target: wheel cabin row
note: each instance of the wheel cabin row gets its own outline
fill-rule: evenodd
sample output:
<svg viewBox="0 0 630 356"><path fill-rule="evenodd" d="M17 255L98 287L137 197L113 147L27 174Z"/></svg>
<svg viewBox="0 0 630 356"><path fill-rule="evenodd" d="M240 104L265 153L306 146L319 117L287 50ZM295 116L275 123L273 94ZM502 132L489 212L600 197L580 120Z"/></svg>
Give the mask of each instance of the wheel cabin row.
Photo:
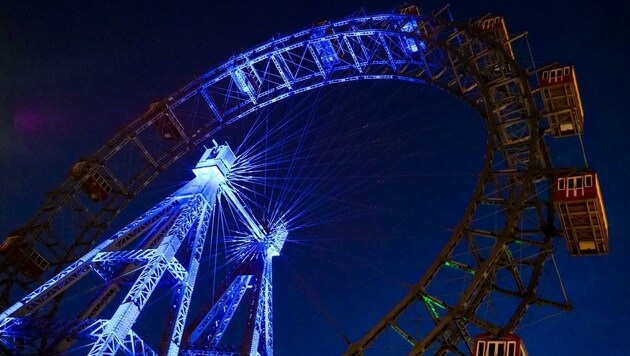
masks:
<svg viewBox="0 0 630 356"><path fill-rule="evenodd" d="M556 176L552 179L554 199L554 204L570 254L575 256L609 254L608 224L596 172L585 170L576 173L562 176ZM584 128L584 114L574 67L570 65L555 65L539 72L537 76L539 84L537 90L540 94L542 105L542 115L548 122L548 133L557 138L583 134ZM481 33L488 33L497 43L502 43L505 50L514 58L505 22L502 17L497 16L481 19L474 24ZM484 67L479 69L484 74Z"/></svg>
<svg viewBox="0 0 630 356"><path fill-rule="evenodd" d="M313 47L314 47L319 59L325 70L329 70L340 63L344 55L342 48L339 42L336 38L331 38L329 39L324 39L313 42ZM310 39L317 39L328 36L334 35L333 27L329 20L319 20L314 23L314 27L311 33Z"/></svg>
<svg viewBox="0 0 630 356"><path fill-rule="evenodd" d="M566 240L567 247L571 255L577 256L586 255L598 255L609 254L608 223L596 172L586 170L574 174L555 177L553 195L554 205L562 226L562 231Z"/></svg>
<svg viewBox="0 0 630 356"><path fill-rule="evenodd" d="M5 255L5 259L9 262L18 265L22 268L21 273L27 277L33 279L39 279L48 267L50 263L33 247L32 243L25 241L21 232L16 231L9 234L5 240L0 246L0 254Z"/></svg>
<svg viewBox="0 0 630 356"><path fill-rule="evenodd" d="M485 18L480 20L475 23L475 27L482 33L490 38L497 43L501 44L503 48L510 56L510 57L514 58L513 50L510 41L510 37L506 25L504 18L501 16L492 16L494 17Z"/></svg>
<svg viewBox="0 0 630 356"><path fill-rule="evenodd" d="M494 336L491 334L481 334L475 338L473 352L473 356L527 356L528 354L524 345L520 337L510 334L500 337Z"/></svg>
<svg viewBox="0 0 630 356"><path fill-rule="evenodd" d="M584 129L584 116L582 104L575 74L574 66L569 65L555 67L541 72L538 74L539 88L544 106L543 115L548 118L550 131L554 136L558 137L582 134Z"/></svg>
<svg viewBox="0 0 630 356"><path fill-rule="evenodd" d="M553 176L550 180L551 190L555 209L559 218L562 231L570 254L576 256L609 254L608 224L597 175L594 171L587 170ZM539 91L542 108L542 116L547 119L548 126L547 132L557 138L583 134L584 127L584 114L574 68L572 65L557 65L539 72L537 78L539 84L535 91ZM473 356L526 356L527 352L521 339L515 335L498 336L490 334L482 334L475 338ZM490 82L501 75L501 71L507 69L504 59L489 51L487 43L477 47L469 43L473 61L482 76ZM501 45L510 58L515 59L508 31L503 17L495 16L477 21L473 24L482 36L486 36L496 43ZM505 135L506 140L511 135Z"/></svg>
<svg viewBox="0 0 630 356"><path fill-rule="evenodd" d="M556 137L576 135L583 133L584 119L583 109L574 68L572 65L560 65L541 71L538 75L539 90L541 94L543 109L542 115L548 119L550 133ZM503 16L494 16L477 21L475 25L478 30L496 42L501 44L507 53L514 59L514 53L510 42L510 38ZM479 70L487 79L492 77L493 72L500 72L503 61L492 54L483 54L475 61ZM484 48L479 50L483 52Z"/></svg>
<svg viewBox="0 0 630 356"><path fill-rule="evenodd" d="M243 58L238 58L240 59L235 60L235 69L232 76L237 86L242 93L249 96L250 98L254 98L259 94L262 81L260 77L259 77L257 73L247 61Z"/></svg>
<svg viewBox="0 0 630 356"><path fill-rule="evenodd" d="M105 201L112 191L111 185L93 164L84 160L79 160L72 168L69 175L77 182L81 182L81 189L89 196L92 201Z"/></svg>
<svg viewBox="0 0 630 356"><path fill-rule="evenodd" d="M552 178L554 205L569 252L572 256L593 255L605 255L609 253L609 247L608 224L597 174L590 170L583 170L565 175L558 175ZM584 114L574 68L572 65L560 65L542 71L538 74L539 90L542 98L543 108L542 115L548 119L549 131L554 137L564 137L576 135L581 135L584 131Z"/></svg>
<svg viewBox="0 0 630 356"><path fill-rule="evenodd" d="M577 173L554 176L552 186L554 204L570 255L594 255L607 254L609 250L608 233L608 224L601 195L597 174L589 169ZM584 125L584 115L574 69L570 64L546 69L538 74L539 91L542 99L543 109L542 115L548 119L550 133L555 137L561 137L582 134ZM0 252L12 261L22 261L23 275L38 280L50 264L45 258L34 249L31 243L26 242L21 233L11 233L0 247ZM328 70L339 64L344 56L344 51L337 38L333 37L334 30L328 19L315 22L311 35L313 47L322 65ZM70 176L80 184L81 190L92 200L97 202L106 200L112 191L112 185L94 164L82 159L71 168ZM528 356L522 340L518 336L509 334L501 337L483 333L475 338L473 356ZM514 57L509 35L503 16L493 16L476 21L473 25L484 36L501 45L508 55ZM240 92L253 98L258 95L262 82L255 69L243 59L234 61L235 69L232 76ZM183 128L162 103L151 104L148 114L161 112L156 122L156 127L164 140L179 140L184 136ZM477 67L487 79L502 73L506 61L482 47L478 53L473 53ZM399 28L401 32L413 33L420 30L418 22L413 16L419 16L420 12L417 6L403 6L395 9L396 13L411 17L400 21ZM405 49L409 54L427 50L425 42L410 36L404 40Z"/></svg>

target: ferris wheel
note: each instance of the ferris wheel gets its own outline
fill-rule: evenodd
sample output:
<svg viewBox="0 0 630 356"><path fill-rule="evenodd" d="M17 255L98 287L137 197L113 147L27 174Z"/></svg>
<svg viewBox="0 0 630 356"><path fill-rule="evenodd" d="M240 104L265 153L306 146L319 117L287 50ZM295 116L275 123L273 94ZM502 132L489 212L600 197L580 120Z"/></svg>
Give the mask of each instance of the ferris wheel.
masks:
<svg viewBox="0 0 630 356"><path fill-rule="evenodd" d="M306 30L274 39L236 55L167 98L156 102L91 156L78 161L71 169L69 178L47 197L45 204L27 224L9 235L2 245L2 303L9 307L23 290L32 291L39 282L58 275L90 251L109 225L139 193L165 170L187 154L218 138L235 143L233 167L227 177L240 198L225 198L243 206L239 221L239 208L230 209L208 229L217 228L216 235L229 235L236 246L242 241L238 226L246 216L272 235L280 230L282 241L319 218L353 217L369 203L353 204L351 191L376 167L393 163L382 151L392 147L360 132L368 126L352 117L344 121L332 94L321 93L319 88L351 86L357 83L399 81L437 88L474 109L487 125L487 140L474 192L441 252L420 279L397 305L360 339L349 344L347 355L370 353L386 333L398 337L404 353L494 355L500 348L512 356L525 352L519 337L512 335L530 307L543 305L570 311L571 305L563 293L548 298L538 287L542 275L554 269L554 240L562 235L572 256L608 254L607 222L596 173L584 167L555 167L549 153L550 142L582 135L584 118L573 65L551 64L537 68L523 68L514 48L526 35L510 36L503 17L489 15L460 23L453 20L447 7L422 15L416 6L404 6L391 13L372 15L360 13L340 21L319 21ZM27 309L39 296L8 308L0 317L0 337L24 340L10 329L18 324L16 314L52 318L58 313L66 290L61 286L47 298L58 300L54 307L43 308L44 302ZM311 103L335 102L326 112L339 120L324 122L313 117ZM37 350L59 350L60 334L47 339L43 332L37 334ZM211 256L232 273L230 262L238 248L226 247L221 260L217 249ZM339 184L339 179L350 177L358 162L363 162L351 183ZM273 114L282 102L290 102L290 108ZM392 138L405 142L398 130ZM182 332L185 342L192 332Z"/></svg>

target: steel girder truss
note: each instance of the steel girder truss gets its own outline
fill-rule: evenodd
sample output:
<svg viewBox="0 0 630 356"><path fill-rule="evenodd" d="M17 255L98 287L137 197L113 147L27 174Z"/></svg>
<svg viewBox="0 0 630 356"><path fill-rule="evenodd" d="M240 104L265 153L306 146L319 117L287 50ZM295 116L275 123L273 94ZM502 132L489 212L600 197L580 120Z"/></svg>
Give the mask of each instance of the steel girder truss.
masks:
<svg viewBox="0 0 630 356"><path fill-rule="evenodd" d="M548 300L537 294L538 281L552 252L551 238L554 234L554 214L547 201L546 175L551 166L544 140L548 124L540 112L542 107L540 94L532 88L537 70L522 69L504 43L479 31L472 23L454 23L445 7L426 16L388 14L353 17L345 20L323 24L285 37L275 38L253 49L235 56L166 99L152 105L147 112L119 133L91 158L93 166L114 187L109 198L97 204L87 205L80 187L85 180L68 180L49 197L43 209L20 231L60 270L76 256L81 255L133 196L162 171L191 148L207 139L223 127L268 105L293 95L331 84L368 79L392 79L418 82L439 87L466 101L487 120L489 136L485 163L476 189L463 217L443 251L421 280L395 308L361 340L351 346L349 353L360 353L387 329L394 330L411 344L413 354L429 350L467 352L471 346L471 333L479 329L499 333L513 331L530 305L543 304L569 309L569 302ZM430 329L420 336L406 331L401 316L415 304L423 305L431 321ZM8 298L16 285L29 289L33 281L18 274L20 266L5 265L2 282L4 298ZM483 309L497 293L515 300L507 319L494 318ZM81 228L62 238L55 228L57 219L61 222L66 210L76 219L85 221ZM140 163L123 171L113 169L120 152L132 152ZM451 291L436 282L442 274L465 281L463 290ZM147 143L162 138L159 128L166 124L176 130L159 150Z"/></svg>
<svg viewBox="0 0 630 356"><path fill-rule="evenodd" d="M349 347L348 354L361 354L387 330L392 330L409 344L410 354L434 353L440 355L449 353L468 354L472 352L472 336L484 331L496 334L508 333L514 330L528 308L533 305L547 305L567 310L572 308L566 299L551 300L539 295L537 289L545 263L553 253L552 238L555 234L553 209L549 206L548 185L544 176L551 168L542 130L539 99L530 87L531 72L521 69L503 43L488 41L482 36L477 37L472 29L459 29L446 27L446 33L435 36L446 38L444 46L449 58L459 94L469 97L478 90L483 99L473 99L472 103L484 102L489 130L489 139L484 167L477 187L461 221L454 230L450 240L419 282L413 286L403 300L360 340ZM407 315L417 304L425 306L420 317L415 313L413 329ZM471 73L477 78L472 85L461 80ZM411 333L409 329L426 331Z"/></svg>
<svg viewBox="0 0 630 356"><path fill-rule="evenodd" d="M357 17L308 29L289 36L273 39L256 48L234 57L166 99L152 104L146 113L131 123L86 161L90 168L83 178L77 180L70 178L48 195L44 205L31 220L17 232L52 264L45 276L52 276L87 251L124 207L161 172L191 149L206 140L223 127L264 107L291 96L332 84L367 79L395 79L427 83L444 74L444 59L438 43L420 33L419 26L437 25L429 17L413 18L392 14ZM21 266L2 259L0 281L4 302L16 297L20 289L30 290L36 281L21 274ZM92 202L82 190L83 183L96 174L105 179L113 189L106 200ZM166 139L160 129L166 126L177 132ZM326 65L323 56L334 56L335 64ZM126 164L131 159L134 165ZM78 220L81 224L70 224ZM435 42L428 48L429 41Z"/></svg>
<svg viewBox="0 0 630 356"><path fill-rule="evenodd" d="M278 254L287 236L287 231L281 223L269 234L249 215L249 211L221 174L198 177L79 259L43 285L0 314L0 342L18 352L65 352L81 337L93 340L89 355L113 355L120 351L130 355L180 354L183 350L182 344L188 312L212 214L220 194L226 197L245 226L251 226L248 250L254 254L246 254L228 280L231 284L222 297L214 303L203 325L195 330L193 341L197 340L207 326L218 318L220 322L211 327L212 333L201 350L189 352L220 352L220 341L239 303L248 288L254 290L242 347L244 354L273 354L272 315L271 259ZM104 286L74 320L55 320L43 317L38 312L44 306L54 304L56 297L87 275L92 270L104 280ZM157 287L167 287L175 285L171 307L166 316L167 322L157 351L153 350L132 328ZM110 318L105 319L97 317L129 281L131 287ZM141 245L130 249L123 249L138 239ZM182 245L186 246L183 256L176 256ZM41 341L47 337L53 341L47 345ZM186 339L186 344L194 345Z"/></svg>
<svg viewBox="0 0 630 356"><path fill-rule="evenodd" d="M260 254L252 261L248 261L238 266L228 279L228 283L219 291L217 301L208 305L190 325L185 335L187 342L187 349L183 354L192 355L204 354L209 355L231 353L238 355L273 355L272 300L272 272L271 255L265 254ZM222 338L225 333L229 323L248 290L251 290L252 298L248 311L249 321L248 319L245 341L242 345L221 345ZM207 337L202 338L205 333Z"/></svg>

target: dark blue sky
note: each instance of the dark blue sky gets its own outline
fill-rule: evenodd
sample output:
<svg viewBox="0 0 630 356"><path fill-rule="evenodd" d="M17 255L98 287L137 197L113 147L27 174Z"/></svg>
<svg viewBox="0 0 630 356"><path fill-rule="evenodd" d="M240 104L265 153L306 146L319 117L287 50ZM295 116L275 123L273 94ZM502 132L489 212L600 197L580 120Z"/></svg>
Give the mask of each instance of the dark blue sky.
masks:
<svg viewBox="0 0 630 356"><path fill-rule="evenodd" d="M277 33L288 34L308 26L317 18L341 19L363 6L367 12L388 12L400 3L393 1L306 1L295 2L275 1L202 2L184 5L177 1L161 2L88 2L68 1L55 6L45 1L11 1L0 4L0 181L0 232L2 236L28 219L38 208L44 193L63 180L72 164L80 157L91 154L120 128L145 110L150 103L175 91L194 78L226 60L231 55L261 43ZM626 47L630 39L626 21L630 16L630 5L624 0L608 1L600 5L592 1L542 0L527 1L495 0L477 2L451 1L453 14L458 20L491 12L505 16L509 31L514 34L528 30L534 59L538 64L555 61L574 64L576 68L586 119L584 141L590 166L599 173L610 225L611 255L606 257L573 258L560 249L557 260L568 293L575 310L526 328L521 332L532 355L559 354L584 355L622 354L630 337L629 314L630 278L626 273L630 248L625 225L629 194L626 186L630 173L630 161L625 135L630 133L630 109ZM283 304L276 300L277 355L287 355L296 344L313 350L311 354L338 352L344 347L339 333L348 333L354 340L358 334L350 316L334 314L349 302L334 302L346 292L325 296L326 292L304 293L302 301L290 303L282 313ZM427 266L437 253L437 243L418 254L417 243L395 240L393 245L381 244L388 273L399 273L396 277L413 284L424 270L398 270L396 250L406 254L411 249L418 266ZM297 280L315 279L314 286L338 285L322 273L310 270ZM289 256L290 263L277 263L276 289L292 287L279 285L279 280L296 281L281 268L300 263ZM339 243L334 249L370 256L370 252ZM345 281L348 290L362 290L362 279ZM419 7L429 10L444 5L438 1L425 1ZM462 213L452 213L451 224L455 224ZM385 313L378 310L373 318L379 318ZM371 275L363 273L365 281L372 279Z"/></svg>

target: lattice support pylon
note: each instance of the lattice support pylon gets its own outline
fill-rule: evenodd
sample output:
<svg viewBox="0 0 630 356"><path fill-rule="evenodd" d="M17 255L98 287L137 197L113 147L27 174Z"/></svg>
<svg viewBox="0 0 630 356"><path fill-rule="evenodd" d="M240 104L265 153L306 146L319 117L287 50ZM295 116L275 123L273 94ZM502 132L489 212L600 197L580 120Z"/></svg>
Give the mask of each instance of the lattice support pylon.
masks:
<svg viewBox="0 0 630 356"><path fill-rule="evenodd" d="M207 150L194 170L196 177L183 187L65 269L0 315L0 342L18 352L33 352L37 344L40 352L66 352L78 338L93 340L88 355L141 354L160 354L177 355L182 353L182 340L198 271L203 254L206 237L218 199L223 195L235 212L249 237L248 243L243 245L244 256L252 257L241 261L231 276L234 282L215 306L215 316L222 314L221 329L225 330L246 290L252 289L254 294L247 321L248 326L242 347L249 354L272 354L271 257L278 255L288 233L282 223L267 234L228 182L227 176L236 159L229 146L216 146ZM105 285L72 320L39 322L42 313L37 312L44 306L54 304L54 299L92 271L103 279ZM156 352L134 329L150 298L159 286L167 286L174 283L171 308L167 314L167 322ZM109 319L98 316L113 300L117 292L129 289ZM43 349L41 345L28 339L56 332L54 342ZM131 288L123 288L127 284L131 284Z"/></svg>
<svg viewBox="0 0 630 356"><path fill-rule="evenodd" d="M227 279L215 298L216 302L207 304L199 315L188 327L184 335L185 342L188 348L185 353L191 355L195 355L216 352L225 352L229 347L221 344L222 339L231 320L248 290L252 291L248 311L248 321L243 334L242 344L228 352L246 355L273 355L272 258L278 256L288 234L284 224L279 224L261 240L247 246L240 263Z"/></svg>

